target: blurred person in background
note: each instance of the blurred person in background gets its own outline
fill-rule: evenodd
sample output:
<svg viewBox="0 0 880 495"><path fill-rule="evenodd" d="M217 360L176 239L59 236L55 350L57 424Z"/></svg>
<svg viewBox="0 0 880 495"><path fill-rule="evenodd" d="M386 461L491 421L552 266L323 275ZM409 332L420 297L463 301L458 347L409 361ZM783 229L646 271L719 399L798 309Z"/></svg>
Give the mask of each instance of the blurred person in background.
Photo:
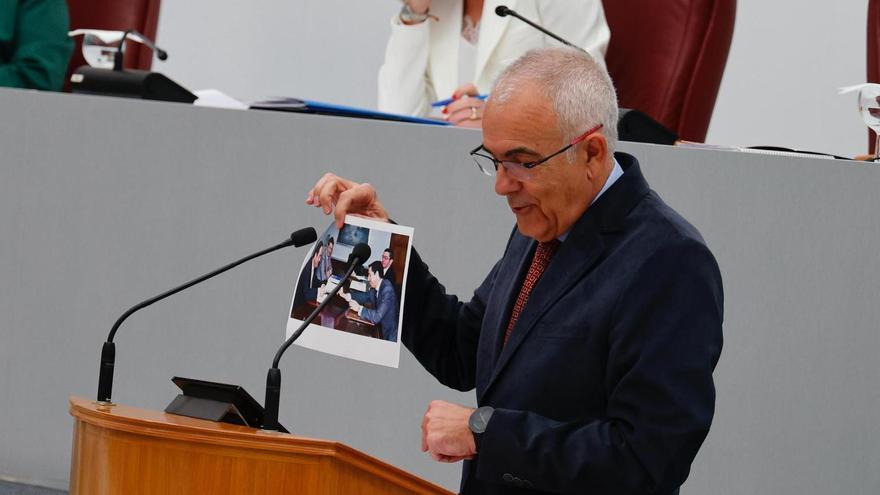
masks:
<svg viewBox="0 0 880 495"><path fill-rule="evenodd" d="M391 33L378 80L378 109L386 112L426 117L432 110L431 102L449 98L456 99L444 108L444 117L454 125L480 128L484 101L474 96L486 93L497 76L508 65L530 49L560 44L519 20L495 15L495 8L503 4L590 53L595 60L603 61L610 36L601 0L524 0L512 1L454 0L405 0L401 9L391 20Z"/></svg>
<svg viewBox="0 0 880 495"><path fill-rule="evenodd" d="M69 21L67 3L63 0L0 0L0 86L55 91L61 91L74 43L68 38Z"/></svg>

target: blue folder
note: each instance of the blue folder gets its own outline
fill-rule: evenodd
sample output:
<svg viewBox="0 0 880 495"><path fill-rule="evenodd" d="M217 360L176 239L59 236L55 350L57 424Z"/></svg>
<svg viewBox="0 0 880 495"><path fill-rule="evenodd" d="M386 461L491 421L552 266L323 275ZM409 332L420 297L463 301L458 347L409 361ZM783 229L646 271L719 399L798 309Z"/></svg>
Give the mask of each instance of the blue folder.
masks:
<svg viewBox="0 0 880 495"><path fill-rule="evenodd" d="M367 109L334 104L322 102L284 97L253 103L249 108L256 109L293 112L369 119L446 126L451 124L443 120L388 113Z"/></svg>

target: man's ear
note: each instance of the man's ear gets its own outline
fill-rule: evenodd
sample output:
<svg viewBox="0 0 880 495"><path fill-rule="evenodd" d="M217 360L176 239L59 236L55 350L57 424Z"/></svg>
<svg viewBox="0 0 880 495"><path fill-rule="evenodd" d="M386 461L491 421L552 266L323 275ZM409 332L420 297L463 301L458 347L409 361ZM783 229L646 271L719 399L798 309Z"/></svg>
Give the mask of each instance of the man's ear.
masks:
<svg viewBox="0 0 880 495"><path fill-rule="evenodd" d="M586 162L588 176L591 180L600 175L606 165L608 157L608 144L604 135L597 133L588 137L581 145L582 149L586 155Z"/></svg>

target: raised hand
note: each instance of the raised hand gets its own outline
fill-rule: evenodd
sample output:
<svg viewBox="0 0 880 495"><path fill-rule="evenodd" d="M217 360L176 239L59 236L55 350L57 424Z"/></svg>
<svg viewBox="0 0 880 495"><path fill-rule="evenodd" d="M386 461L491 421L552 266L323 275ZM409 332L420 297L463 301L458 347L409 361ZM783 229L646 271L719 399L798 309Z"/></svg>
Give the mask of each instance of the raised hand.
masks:
<svg viewBox="0 0 880 495"><path fill-rule="evenodd" d="M334 213L337 228L341 229L344 224L345 215L350 214L361 216L385 222L389 222L389 216L383 205L379 202L376 190L369 183L358 183L335 175L331 173L325 173L309 192L306 199L306 204L321 208L325 214Z"/></svg>

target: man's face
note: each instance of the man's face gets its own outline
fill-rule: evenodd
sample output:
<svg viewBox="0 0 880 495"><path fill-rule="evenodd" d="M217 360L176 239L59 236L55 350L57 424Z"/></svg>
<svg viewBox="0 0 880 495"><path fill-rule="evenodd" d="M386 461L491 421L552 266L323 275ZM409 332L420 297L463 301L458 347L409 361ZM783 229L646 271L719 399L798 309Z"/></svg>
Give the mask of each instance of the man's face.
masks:
<svg viewBox="0 0 880 495"><path fill-rule="evenodd" d="M329 243L327 246L327 255L328 257L332 255L333 249L334 247L334 243Z"/></svg>
<svg viewBox="0 0 880 495"><path fill-rule="evenodd" d="M380 278L377 273L373 272L372 268L368 268L367 272L368 278L367 276L368 282L373 289L375 289L379 286Z"/></svg>
<svg viewBox="0 0 880 495"><path fill-rule="evenodd" d="M577 159L570 164L565 152L530 170L530 180L516 180L502 166L498 167L495 185L496 193L505 197L516 218L518 229L522 234L542 242L557 238L569 230L586 209L610 173L611 163L604 146L604 136L595 134L575 147ZM552 102L533 85L525 85L505 103L488 102L483 121L483 145L496 159L524 163L537 161L554 153L567 144L558 124Z"/></svg>
<svg viewBox="0 0 880 495"><path fill-rule="evenodd" d="M392 260L389 253L386 251L387 252L383 252L382 256L381 261L383 268L387 270L388 267L392 264Z"/></svg>
<svg viewBox="0 0 880 495"><path fill-rule="evenodd" d="M313 256L312 263L313 267L317 267L320 263L323 251L323 247L320 247L320 248L316 250Z"/></svg>

